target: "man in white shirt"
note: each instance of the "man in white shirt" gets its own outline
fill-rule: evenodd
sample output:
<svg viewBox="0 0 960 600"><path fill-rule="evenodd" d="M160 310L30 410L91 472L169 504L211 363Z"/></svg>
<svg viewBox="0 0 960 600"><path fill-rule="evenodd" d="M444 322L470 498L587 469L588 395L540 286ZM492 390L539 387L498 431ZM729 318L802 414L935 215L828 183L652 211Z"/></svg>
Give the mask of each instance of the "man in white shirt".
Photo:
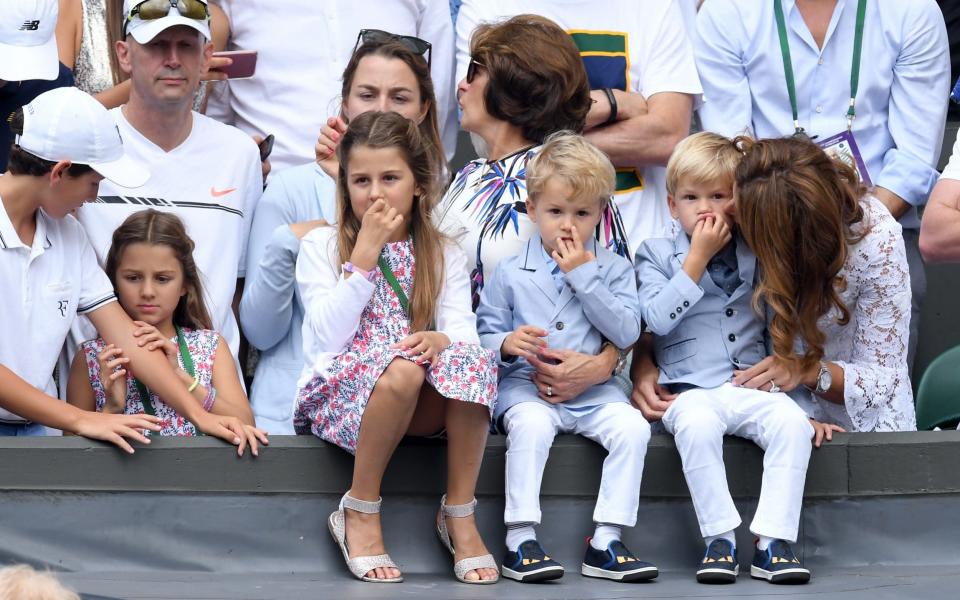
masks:
<svg viewBox="0 0 960 600"><path fill-rule="evenodd" d="M594 104L587 118L585 136L608 156L617 167L617 189L615 197L631 252L648 238L671 236L672 222L666 200L665 166L676 144L689 134L693 107L701 91L681 4L690 0L528 0L521 3L505 0L463 0L457 20L457 78L462 80L469 64L470 38L478 23L502 20L520 13L538 14L550 19L569 32L580 50L589 78Z"/></svg>
<svg viewBox="0 0 960 600"><path fill-rule="evenodd" d="M918 246L918 207L924 205L937 179L936 165L941 148L950 82L949 50L943 16L934 0L871 2L864 0L771 0L763 2L742 2L735 0L708 0L698 13L696 59L704 91L704 102L699 112L704 129L731 136L751 131L758 138L792 135L799 129L820 144L835 139L834 147L858 165L861 177L903 226L911 279L913 298L908 364L912 364L915 351L920 307L927 285ZM853 146L858 147L860 160L854 155ZM858 54L856 40L863 39Z"/></svg>
<svg viewBox="0 0 960 600"><path fill-rule="evenodd" d="M42 94L11 116L11 128L19 135L12 147L9 169L0 179L0 290L0 332L0 435L43 435L43 425L114 443L129 452L134 452L124 437L148 443L141 431L159 429L157 417L141 415L109 415L83 411L55 400L54 366L71 323L78 315L87 314L105 339L123 348L131 369L147 384L202 431L239 444L241 453L249 440L256 455L255 431L242 425L238 419L206 413L179 382L163 354L139 347L133 334L135 326L116 301L110 281L100 267L83 230L69 213L96 196L98 185L105 176L132 188L145 182L149 174L126 155L119 134L107 110L94 99L74 88L61 88Z"/></svg>
<svg viewBox="0 0 960 600"><path fill-rule="evenodd" d="M438 119L448 161L453 156L458 128L454 101L455 83L453 77L454 49L448 0L379 0L375 3L352 0L285 0L281 2L253 2L249 0L216 0L230 21L230 50L256 50L258 54L257 72L252 78L215 83L209 96L206 114L251 134L275 134L275 145L270 160L275 171L313 161L316 138L328 118L339 114L342 73L356 44L361 29L378 29L401 35L413 35L431 43L430 62L437 102Z"/></svg>
<svg viewBox="0 0 960 600"><path fill-rule="evenodd" d="M960 262L960 134L958 134L950 159L932 193L923 215L919 243L924 259L929 262Z"/></svg>
<svg viewBox="0 0 960 600"><path fill-rule="evenodd" d="M257 147L250 138L238 130L192 111L193 97L204 68L212 55L208 18L181 14L173 5L163 18L143 19L138 11L130 15L138 0L125 0L126 27L125 39L116 45L120 67L131 76L132 85L129 102L111 111L131 157L151 166L152 178L143 188L133 190L108 183L102 186L96 202L85 205L77 214L102 262L109 248L113 232L130 214L148 207L175 213L183 220L195 245L194 258L203 278L207 306L216 328L226 340L235 358L239 351L240 335L233 309L234 299L239 297L245 266L245 249L254 207L262 192L261 167ZM69 350L72 355L78 344L92 336L88 323L85 329L74 331Z"/></svg>

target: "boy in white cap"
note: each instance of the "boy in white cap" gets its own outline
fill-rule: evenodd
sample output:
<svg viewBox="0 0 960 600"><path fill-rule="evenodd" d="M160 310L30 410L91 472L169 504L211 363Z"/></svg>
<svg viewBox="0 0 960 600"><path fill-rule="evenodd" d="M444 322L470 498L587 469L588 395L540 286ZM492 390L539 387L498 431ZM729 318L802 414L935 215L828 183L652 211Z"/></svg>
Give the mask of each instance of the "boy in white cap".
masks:
<svg viewBox="0 0 960 600"><path fill-rule="evenodd" d="M70 214L86 201L95 199L100 181L105 177L132 188L144 184L150 175L125 155L119 132L107 110L94 99L74 88L62 88L44 93L15 113L10 126L19 134L11 151L9 169L0 179L0 290L0 332L0 435L42 435L38 423L114 443L132 453L132 449L124 437L146 442L142 429L158 430L154 417L111 415L85 412L55 400L54 367L72 321L80 314L87 315L104 338L123 348L133 372L202 431L237 444L241 453L248 442L256 455L255 433L245 429L238 419L220 417L207 412L180 386L164 355L139 347L134 336L135 326L115 300L113 288L101 268L82 228Z"/></svg>
<svg viewBox="0 0 960 600"><path fill-rule="evenodd" d="M182 220L195 243L194 258L202 276L214 329L221 332L235 358L239 355L240 333L232 307L245 270L245 249L254 207L262 194L262 175L258 149L252 139L237 129L218 122L192 110L194 94L212 54L208 8L203 0L124 0L123 38L116 46L119 67L129 75L132 83L129 102L110 111L125 143L126 152L140 163L149 164L154 177L143 187L133 190L121 183L105 181L95 202L86 205L76 214L99 258L104 258L110 246L114 230L131 214L142 209L145 203L158 210L172 212ZM79 344L93 336L88 323L80 319L69 340L69 360Z"/></svg>
<svg viewBox="0 0 960 600"><path fill-rule="evenodd" d="M72 86L74 82L72 72L59 62L55 34L59 10L58 0L0 0L0 174L5 170L9 148L14 138L7 121L11 114L43 92L60 87Z"/></svg>

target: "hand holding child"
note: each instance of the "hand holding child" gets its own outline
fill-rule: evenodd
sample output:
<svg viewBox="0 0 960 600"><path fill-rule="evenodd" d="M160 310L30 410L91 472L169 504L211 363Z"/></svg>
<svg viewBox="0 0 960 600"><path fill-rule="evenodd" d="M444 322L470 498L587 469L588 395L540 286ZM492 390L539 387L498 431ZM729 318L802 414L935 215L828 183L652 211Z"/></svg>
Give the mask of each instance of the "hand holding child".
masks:
<svg viewBox="0 0 960 600"><path fill-rule="evenodd" d="M319 135L315 147L315 154L316 162L325 173L332 178L336 179L339 169L339 161L336 155L336 150L346 131L347 125L341 117L329 117Z"/></svg>
<svg viewBox="0 0 960 600"><path fill-rule="evenodd" d="M129 358L123 356L122 349L112 344L108 344L97 356L100 368L101 380L106 394L106 401L103 408L103 413L122 414L126 407L127 385L127 370L121 366L129 363Z"/></svg>
<svg viewBox="0 0 960 600"><path fill-rule="evenodd" d="M433 363L437 355L449 346L451 342L445 334L434 331L420 331L412 334L390 347L402 351L409 357L414 358L414 362L419 365L426 366Z"/></svg>
<svg viewBox="0 0 960 600"><path fill-rule="evenodd" d="M538 327L530 325L522 325L513 332L506 336L501 346L501 353L503 357L512 356L517 356L529 359L537 357L541 350L547 348L547 343L544 338L548 335L548 332Z"/></svg>
<svg viewBox="0 0 960 600"><path fill-rule="evenodd" d="M382 199L377 199L363 215L357 241L351 256L350 262L362 269L369 270L375 266L382 250L386 243L394 236L397 229L403 225L404 218L395 208L391 207Z"/></svg>
<svg viewBox="0 0 960 600"><path fill-rule="evenodd" d="M558 237L556 240L556 250L550 253L562 272L567 273L588 262L595 260L594 253L586 251L576 228L571 228L571 234L572 240L568 241Z"/></svg>
<svg viewBox="0 0 960 600"><path fill-rule="evenodd" d="M134 338L139 338L137 345L151 351L158 350L162 351L175 372L179 369L178 357L179 351L178 346L164 336L153 326L141 321L134 321L134 325L138 327L133 333Z"/></svg>

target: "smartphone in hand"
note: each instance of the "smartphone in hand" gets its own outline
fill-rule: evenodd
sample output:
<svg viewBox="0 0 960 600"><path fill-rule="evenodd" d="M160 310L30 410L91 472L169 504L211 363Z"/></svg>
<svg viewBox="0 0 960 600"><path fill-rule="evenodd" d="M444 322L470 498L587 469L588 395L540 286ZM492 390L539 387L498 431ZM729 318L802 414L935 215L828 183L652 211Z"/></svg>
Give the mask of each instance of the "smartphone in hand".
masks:
<svg viewBox="0 0 960 600"><path fill-rule="evenodd" d="M265 137L258 145L260 160L261 162L265 161L269 157L272 152L275 138L273 134L270 134Z"/></svg>
<svg viewBox="0 0 960 600"><path fill-rule="evenodd" d="M214 52L212 56L230 58L233 62L228 66L217 69L227 75L228 79L242 79L252 77L255 73L258 54L257 50L240 50L238 51L228 51Z"/></svg>

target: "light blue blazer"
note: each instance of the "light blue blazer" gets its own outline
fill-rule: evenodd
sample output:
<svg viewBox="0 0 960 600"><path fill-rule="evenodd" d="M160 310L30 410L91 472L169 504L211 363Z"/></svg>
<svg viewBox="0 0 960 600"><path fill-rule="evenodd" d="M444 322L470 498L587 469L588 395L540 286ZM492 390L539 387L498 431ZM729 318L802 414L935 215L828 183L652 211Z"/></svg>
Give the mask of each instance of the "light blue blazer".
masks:
<svg viewBox="0 0 960 600"><path fill-rule="evenodd" d="M740 283L730 298L713 282L708 272L704 274L696 283L681 269L690 249L689 237L682 230L674 237L646 240L637 250L635 265L639 287L640 309L648 330L655 334L655 353L660 372L660 384L682 384L704 388L716 387L730 380L734 370L751 366L765 358L767 338L764 318L753 310L751 305L756 273L756 257L743 240L738 237L736 249Z"/></svg>
<svg viewBox="0 0 960 600"><path fill-rule="evenodd" d="M597 260L582 265L564 275L565 286L558 292L552 273L544 258L541 239L538 233L528 240L520 254L502 260L482 292L477 314L481 344L497 353L499 360L499 395L494 417L498 419L512 406L521 402L535 401L550 405L539 399L531 377L536 372L526 359L514 357L504 360L500 350L506 336L522 325L533 325L550 332L546 339L549 348L571 350L595 356L607 340L622 349L630 348L640 336L640 321L634 273L628 260L596 245L595 239L588 241ZM609 402L628 401L614 381L591 387L577 398L562 404L565 408L576 410Z"/></svg>

